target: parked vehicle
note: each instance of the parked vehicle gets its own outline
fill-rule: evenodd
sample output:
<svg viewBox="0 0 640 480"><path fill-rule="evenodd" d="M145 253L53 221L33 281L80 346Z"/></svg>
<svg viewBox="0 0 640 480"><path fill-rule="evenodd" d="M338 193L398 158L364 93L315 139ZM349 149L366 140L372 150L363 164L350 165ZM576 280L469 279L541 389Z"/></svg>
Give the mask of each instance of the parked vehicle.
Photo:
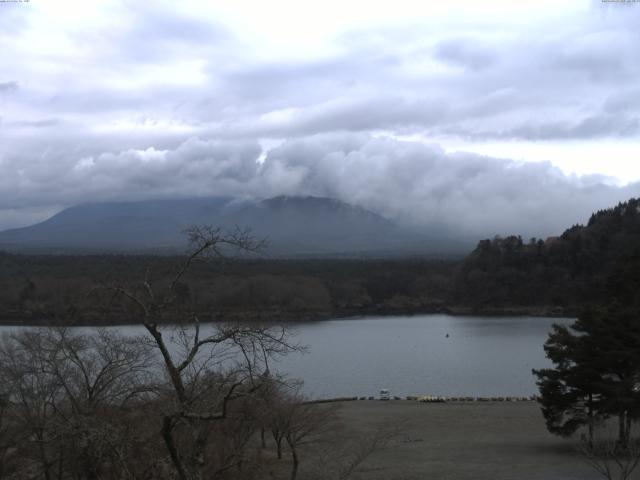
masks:
<svg viewBox="0 0 640 480"><path fill-rule="evenodd" d="M390 400L390 393L388 389L384 389L380 390L380 400Z"/></svg>

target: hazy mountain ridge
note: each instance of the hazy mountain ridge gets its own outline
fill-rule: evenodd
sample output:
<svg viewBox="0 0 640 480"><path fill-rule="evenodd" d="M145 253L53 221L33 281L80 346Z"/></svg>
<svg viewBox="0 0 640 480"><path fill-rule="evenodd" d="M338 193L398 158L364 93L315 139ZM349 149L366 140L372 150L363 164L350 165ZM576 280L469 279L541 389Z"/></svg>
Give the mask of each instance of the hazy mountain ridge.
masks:
<svg viewBox="0 0 640 480"><path fill-rule="evenodd" d="M228 229L249 227L256 237L269 239L268 254L283 256L344 254L382 255L464 253L468 246L436 232L432 235L419 234L399 226L371 211L333 199L321 197L294 197L280 196L258 201L241 200L225 197L198 198L128 202L91 203L68 208L47 220L32 226L0 232L0 247L8 250L71 251L158 251L177 252L185 248L184 229L193 224L209 224Z"/></svg>

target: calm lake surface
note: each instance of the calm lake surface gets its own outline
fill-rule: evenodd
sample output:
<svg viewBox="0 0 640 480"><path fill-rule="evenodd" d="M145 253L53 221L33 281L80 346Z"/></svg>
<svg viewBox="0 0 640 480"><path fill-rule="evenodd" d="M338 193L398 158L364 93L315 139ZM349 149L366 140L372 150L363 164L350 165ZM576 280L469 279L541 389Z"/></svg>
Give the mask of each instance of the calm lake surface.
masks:
<svg viewBox="0 0 640 480"><path fill-rule="evenodd" d="M525 317L463 317L443 315L424 315L407 317L385 317L333 320L304 325L297 328L298 338L311 349L308 354L288 357L278 363L278 369L305 380L305 392L314 397L364 395L376 395L382 387L389 389L392 395L402 396L420 394L452 396L484 396L531 395L537 392L531 369L550 365L544 354L543 346L552 323L570 324L572 319L560 319Z"/></svg>
<svg viewBox="0 0 640 480"><path fill-rule="evenodd" d="M304 379L304 393L314 398L376 395L382 387L389 389L392 395L497 396L518 396L531 395L537 392L531 369L551 365L544 355L543 344L553 323L571 323L571 319L520 317L462 317L435 314L401 317L376 317L332 320L296 325L293 329L298 343L308 346L308 353L291 355L272 365L272 369L296 378ZM125 334L138 334L144 332L141 326L113 327ZM20 327L2 327L1 331L14 330Z"/></svg>

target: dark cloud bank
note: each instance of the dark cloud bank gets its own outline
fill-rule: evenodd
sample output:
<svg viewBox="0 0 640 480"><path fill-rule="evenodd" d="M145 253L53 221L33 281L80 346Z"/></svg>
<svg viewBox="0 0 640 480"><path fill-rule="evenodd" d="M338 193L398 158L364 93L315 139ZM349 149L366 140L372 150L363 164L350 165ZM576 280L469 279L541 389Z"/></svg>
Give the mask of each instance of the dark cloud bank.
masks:
<svg viewBox="0 0 640 480"><path fill-rule="evenodd" d="M288 141L267 151L265 156L257 143L250 141L217 141L192 138L169 150L130 150L56 162L42 162L38 169L22 170L16 166L0 180L1 202L13 208L30 210L39 205L47 205L53 197L63 206L88 200L111 200L197 196L233 196L245 198L265 198L278 195L311 195L332 197L375 211L401 224L423 227L444 228L466 235L479 236L513 233L544 236L558 233L572 224L586 221L590 212L640 193L640 183L619 187L606 184L606 178L568 176L548 163L525 163L464 153L446 153L438 146L355 133L334 133L310 136Z"/></svg>

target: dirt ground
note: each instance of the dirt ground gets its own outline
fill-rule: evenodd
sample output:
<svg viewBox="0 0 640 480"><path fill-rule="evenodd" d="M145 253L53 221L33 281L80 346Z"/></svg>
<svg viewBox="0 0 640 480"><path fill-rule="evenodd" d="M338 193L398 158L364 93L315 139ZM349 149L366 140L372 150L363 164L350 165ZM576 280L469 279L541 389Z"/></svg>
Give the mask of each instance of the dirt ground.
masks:
<svg viewBox="0 0 640 480"><path fill-rule="evenodd" d="M538 405L534 402L421 403L403 400L399 401L359 401L343 403L339 415L347 428L366 433L382 425L400 425L401 436L386 448L375 452L357 469L356 479L412 480L432 479L437 480L593 480L603 478L586 464L576 449L576 441L558 438L547 432Z"/></svg>

